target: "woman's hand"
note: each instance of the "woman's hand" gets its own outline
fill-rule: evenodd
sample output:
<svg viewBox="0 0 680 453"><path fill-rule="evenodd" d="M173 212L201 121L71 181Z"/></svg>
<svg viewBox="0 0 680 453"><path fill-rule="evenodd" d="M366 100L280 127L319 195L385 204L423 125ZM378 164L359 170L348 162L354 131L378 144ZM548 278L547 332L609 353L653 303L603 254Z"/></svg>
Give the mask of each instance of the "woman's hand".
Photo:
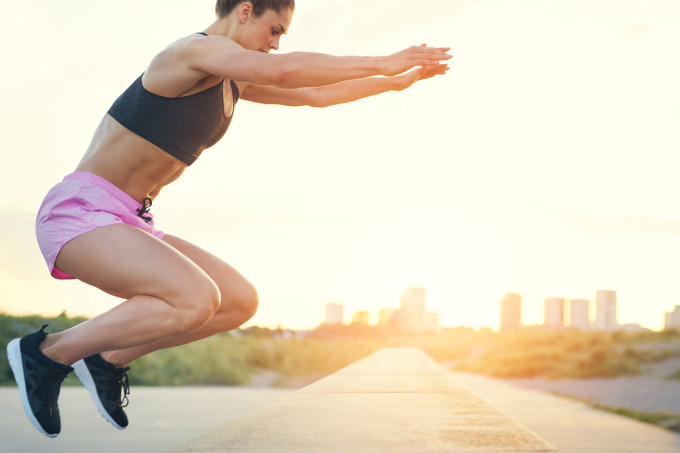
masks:
<svg viewBox="0 0 680 453"><path fill-rule="evenodd" d="M437 48L427 47L425 43L420 46L413 46L391 55L384 58L380 75L393 76L401 74L408 70L417 66L426 67L439 68L433 72L428 72L429 76L424 78L428 78L443 72L438 72L446 69L448 65L441 63L453 57L446 52L451 49L448 47Z"/></svg>
<svg viewBox="0 0 680 453"><path fill-rule="evenodd" d="M398 79L398 86L395 91L401 91L413 85L416 81L428 79L437 75L444 75L450 66L443 64L420 67L400 75L394 77Z"/></svg>

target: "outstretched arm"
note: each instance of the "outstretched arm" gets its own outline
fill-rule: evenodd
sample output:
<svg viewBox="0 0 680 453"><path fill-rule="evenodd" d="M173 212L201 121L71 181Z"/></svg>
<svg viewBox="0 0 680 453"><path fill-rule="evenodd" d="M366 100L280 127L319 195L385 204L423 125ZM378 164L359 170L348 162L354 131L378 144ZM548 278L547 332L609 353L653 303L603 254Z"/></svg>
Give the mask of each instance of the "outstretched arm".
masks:
<svg viewBox="0 0 680 453"><path fill-rule="evenodd" d="M450 48L435 48L423 46L413 46L388 56L371 57L335 56L317 53L299 52L284 54L268 54L261 52L247 50L227 38L219 36L211 36L200 39L194 39L186 43L185 61L194 70L238 81L264 86L272 86L289 89L326 86L349 80L364 78L378 75L389 76L397 75L417 66L436 66L452 57L447 52Z"/></svg>
<svg viewBox="0 0 680 453"><path fill-rule="evenodd" d="M242 99L263 104L276 104L290 106L302 106L325 107L354 101L389 91L400 91L407 88L417 81L427 79L440 74L444 74L448 68L445 64L414 69L406 73L389 77L372 77L342 82L327 86L310 88L286 89L271 86L249 85L242 94Z"/></svg>

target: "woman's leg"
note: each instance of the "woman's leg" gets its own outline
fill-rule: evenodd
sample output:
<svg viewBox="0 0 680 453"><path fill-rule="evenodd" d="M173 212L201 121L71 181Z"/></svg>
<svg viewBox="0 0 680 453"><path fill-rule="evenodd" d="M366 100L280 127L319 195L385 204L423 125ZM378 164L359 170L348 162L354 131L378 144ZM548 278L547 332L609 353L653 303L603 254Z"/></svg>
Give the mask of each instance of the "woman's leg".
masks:
<svg viewBox="0 0 680 453"><path fill-rule="evenodd" d="M152 343L178 335L185 335L195 331L210 321L220 306L220 292L215 282L195 263L172 246L134 227L120 224L98 228L76 238L66 244L62 249L57 259L56 266L79 280L127 300L105 313L65 331L48 335L41 345L42 352L52 359L69 366L78 360L99 352L126 349Z"/></svg>
<svg viewBox="0 0 680 453"><path fill-rule="evenodd" d="M247 280L232 267L215 256L192 244L179 238L167 235L162 239L191 260L204 270L217 285L221 296L221 304L214 316L204 325L194 332L178 335L151 343L123 350L103 352L101 356L109 362L119 367L125 366L134 360L153 351L185 344L205 338L217 333L232 330L240 326L253 316L257 310L258 299L256 290Z"/></svg>

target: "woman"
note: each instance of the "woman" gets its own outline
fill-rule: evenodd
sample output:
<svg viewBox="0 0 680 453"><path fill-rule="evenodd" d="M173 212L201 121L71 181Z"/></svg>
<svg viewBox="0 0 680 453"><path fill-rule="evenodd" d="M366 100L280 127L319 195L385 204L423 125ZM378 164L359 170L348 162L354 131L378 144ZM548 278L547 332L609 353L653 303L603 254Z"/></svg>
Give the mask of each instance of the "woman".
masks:
<svg viewBox="0 0 680 453"><path fill-rule="evenodd" d="M391 90L402 90L419 80L446 72L447 48L412 47L392 55L380 57L342 57L303 52L271 55L291 22L295 0L218 0L216 7L218 19L203 32L183 37L158 54L143 74L118 98L99 124L88 150L74 172L49 191L37 217L37 238L53 278L74 278L126 300L111 310L66 331L48 335L42 330L9 343L8 355L28 417L42 433L53 438L61 431L57 401L61 381L74 368L105 419L122 430L128 424L121 399L126 400L128 363L155 350L180 345L236 328L255 315L258 294L250 283L227 263L182 239L156 230L149 209L163 187L178 178L203 150L215 144L227 131L238 98L265 104L324 106L344 103Z"/></svg>

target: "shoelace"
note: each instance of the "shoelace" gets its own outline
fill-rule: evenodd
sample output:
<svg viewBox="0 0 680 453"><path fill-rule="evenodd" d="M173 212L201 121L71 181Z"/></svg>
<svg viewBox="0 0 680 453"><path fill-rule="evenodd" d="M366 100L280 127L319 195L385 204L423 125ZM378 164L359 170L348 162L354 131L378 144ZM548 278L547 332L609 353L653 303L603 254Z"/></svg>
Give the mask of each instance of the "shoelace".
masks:
<svg viewBox="0 0 680 453"><path fill-rule="evenodd" d="M138 213L138 217L142 218L147 224L150 220L151 222L152 217L143 215L149 213L150 209L152 205L152 201L151 198L146 197L143 201L143 207L141 208L137 208L136 210Z"/></svg>
<svg viewBox="0 0 680 453"><path fill-rule="evenodd" d="M131 367L126 367L124 368L117 368L115 371L116 379L120 385L119 403L120 407L125 407L129 404L129 400L128 396L130 393L129 380L127 372Z"/></svg>

